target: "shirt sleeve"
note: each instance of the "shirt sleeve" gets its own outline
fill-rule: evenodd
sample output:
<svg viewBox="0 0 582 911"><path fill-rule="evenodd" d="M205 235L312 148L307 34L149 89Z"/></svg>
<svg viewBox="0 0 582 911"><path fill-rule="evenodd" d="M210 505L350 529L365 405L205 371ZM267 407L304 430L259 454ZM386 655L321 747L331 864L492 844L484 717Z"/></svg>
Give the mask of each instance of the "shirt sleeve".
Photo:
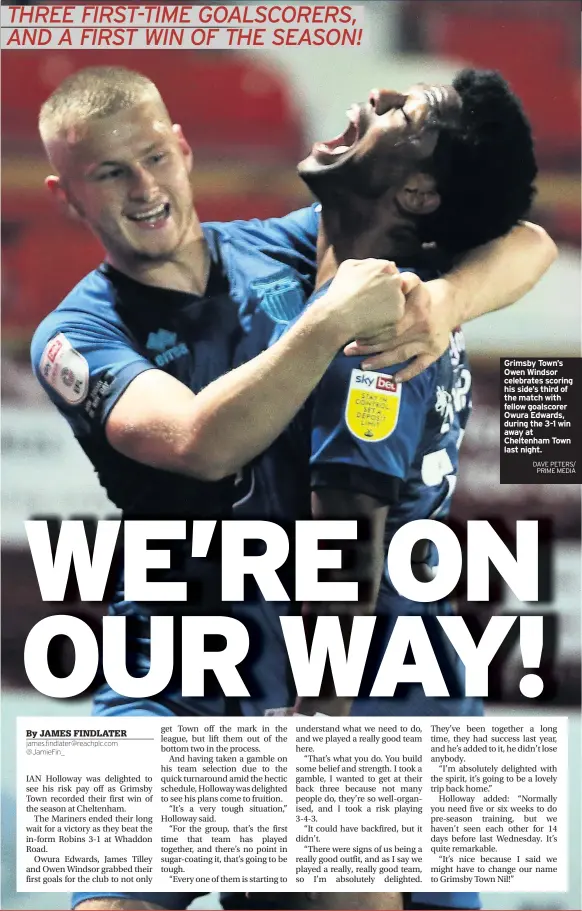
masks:
<svg viewBox="0 0 582 911"><path fill-rule="evenodd" d="M315 250L319 223L319 215L321 208L318 204L294 211L284 217L266 219L258 223L266 233L268 237L274 241L279 240L280 243L311 252Z"/></svg>
<svg viewBox="0 0 582 911"><path fill-rule="evenodd" d="M433 367L404 384L395 384L391 377L403 364L396 365L379 372L363 370L354 365L354 360L341 353L336 356L314 394L312 400L311 457L311 488L331 487L351 490L370 495L387 505L398 501L401 486L411 466L424 429L433 374Z"/></svg>
<svg viewBox="0 0 582 911"><path fill-rule="evenodd" d="M292 267L299 273L308 276L312 284L314 279L316 259L316 248L321 208L317 203L279 218L272 218L264 220L254 219L244 222L235 222L247 235L252 237L264 251L272 254L274 258Z"/></svg>
<svg viewBox="0 0 582 911"><path fill-rule="evenodd" d="M111 410L134 378L146 370L155 369L155 365L142 355L122 328L95 316L84 321L81 315L59 315L58 311L44 321L34 335L31 346L31 356L33 371L50 398L65 417L77 436L102 432Z"/></svg>

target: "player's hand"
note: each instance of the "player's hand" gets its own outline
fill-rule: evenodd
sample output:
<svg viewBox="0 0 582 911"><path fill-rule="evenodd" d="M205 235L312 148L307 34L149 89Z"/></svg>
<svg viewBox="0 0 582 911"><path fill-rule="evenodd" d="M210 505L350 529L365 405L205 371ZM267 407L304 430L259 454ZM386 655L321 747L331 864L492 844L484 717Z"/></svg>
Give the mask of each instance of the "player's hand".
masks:
<svg viewBox="0 0 582 911"><path fill-rule="evenodd" d="M325 311L342 345L347 341L358 338L370 339L397 323L403 317L405 300L401 288L400 274L394 264L385 260L366 259L364 260L347 260L341 264L328 290L318 303Z"/></svg>
<svg viewBox="0 0 582 911"><path fill-rule="evenodd" d="M344 348L345 355L365 357L360 367L372 370L385 368L412 359L411 363L392 377L398 382L404 382L418 375L440 357L448 349L450 332L455 326L454 308L443 295L442 285L438 280L424 283L413 273L402 273L401 278L406 301L404 315L397 323L374 336L359 337Z"/></svg>

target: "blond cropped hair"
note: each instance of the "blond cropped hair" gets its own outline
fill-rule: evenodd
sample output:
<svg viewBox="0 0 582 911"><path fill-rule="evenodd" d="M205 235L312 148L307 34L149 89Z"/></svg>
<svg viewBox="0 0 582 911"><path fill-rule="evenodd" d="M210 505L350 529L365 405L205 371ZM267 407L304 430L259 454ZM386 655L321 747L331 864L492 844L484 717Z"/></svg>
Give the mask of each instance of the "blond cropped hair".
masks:
<svg viewBox="0 0 582 911"><path fill-rule="evenodd" d="M48 152L51 143L65 136L70 129L89 120L104 118L146 102L156 102L170 123L170 118L164 103L156 86L149 78L137 72L121 67L89 67L74 73L65 79L42 105L39 115L38 125L41 138Z"/></svg>

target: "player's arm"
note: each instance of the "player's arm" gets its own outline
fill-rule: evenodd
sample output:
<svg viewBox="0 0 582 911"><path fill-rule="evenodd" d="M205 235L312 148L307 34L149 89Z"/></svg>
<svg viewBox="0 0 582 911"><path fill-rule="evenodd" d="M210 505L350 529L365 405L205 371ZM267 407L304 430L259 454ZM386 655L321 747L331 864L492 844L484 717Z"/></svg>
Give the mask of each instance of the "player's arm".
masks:
<svg viewBox="0 0 582 911"><path fill-rule="evenodd" d="M194 476L206 480L218 480L234 473L268 447L287 426L318 383L339 348L358 333L363 325L379 327L394 319L395 313L404 312L400 278L394 267L382 261L365 260L344 263L326 294L305 311L290 330L274 345L252 360L215 381L196 395L180 382L161 371L147 370L134 379L109 413L105 429L108 442L122 454L154 467Z"/></svg>
<svg viewBox="0 0 582 911"><path fill-rule="evenodd" d="M312 516L316 519L364 519L369 528L369 539L361 543L358 553L358 562L354 575L358 578L360 599L356 602L312 602L304 604L302 612L308 627L312 627L319 616L339 616L344 636L349 640L353 617L368 616L374 613L384 565L384 530L389 507L370 495L345 489L321 488L312 491ZM325 680L320 698L308 697L298 698L294 710L304 714L319 712L332 715L348 715L352 704L352 698L338 696L332 692L331 680Z"/></svg>
<svg viewBox="0 0 582 911"><path fill-rule="evenodd" d="M494 240L466 254L452 271L442 278L428 284L443 288L442 301L450 299L451 329L488 312L500 309L517 301L533 288L557 257L557 247L543 228L530 222L523 222L512 229L508 235Z"/></svg>
<svg viewBox="0 0 582 911"><path fill-rule="evenodd" d="M450 331L463 323L516 302L535 286L557 257L557 247L542 227L528 222L523 222L515 227L504 237L492 241L471 251L462 258L452 270L441 278L423 283L413 282L407 301L405 314L400 322L372 340L348 346L346 353L364 356L367 369L377 369L412 358L416 359L398 374L394 379L405 380L417 375L439 357L447 347Z"/></svg>

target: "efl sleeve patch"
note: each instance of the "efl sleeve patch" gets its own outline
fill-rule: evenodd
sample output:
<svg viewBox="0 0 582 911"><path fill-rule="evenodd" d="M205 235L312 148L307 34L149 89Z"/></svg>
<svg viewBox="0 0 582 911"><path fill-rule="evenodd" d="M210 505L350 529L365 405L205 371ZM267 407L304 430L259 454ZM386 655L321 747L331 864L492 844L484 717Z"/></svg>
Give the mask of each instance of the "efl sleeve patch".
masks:
<svg viewBox="0 0 582 911"><path fill-rule="evenodd" d="M391 376L376 372L353 369L351 375L345 411L346 424L352 434L357 438L367 442L379 442L388 438L394 431L397 425L401 398L401 385L394 382Z"/></svg>
<svg viewBox="0 0 582 911"><path fill-rule="evenodd" d="M89 384L89 369L87 361L80 353L76 351L63 333L59 333L49 341L44 350L40 361L39 372L43 380L55 390L64 401L71 405L77 405L83 402L88 394Z"/></svg>

